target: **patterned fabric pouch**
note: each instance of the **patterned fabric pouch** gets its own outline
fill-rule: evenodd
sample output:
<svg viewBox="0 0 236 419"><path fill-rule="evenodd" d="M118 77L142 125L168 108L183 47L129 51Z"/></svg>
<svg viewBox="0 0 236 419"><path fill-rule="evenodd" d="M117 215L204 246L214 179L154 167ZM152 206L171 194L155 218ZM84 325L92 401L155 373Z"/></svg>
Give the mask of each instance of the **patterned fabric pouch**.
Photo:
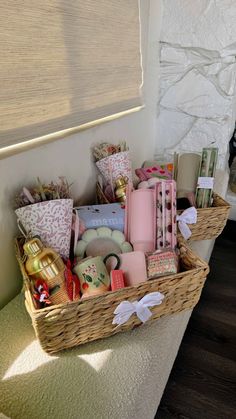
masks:
<svg viewBox="0 0 236 419"><path fill-rule="evenodd" d="M157 165L159 164L152 166L139 168L135 170L136 175L137 175L140 180L141 181L145 181L153 177L155 177L166 180L171 180L173 177L173 164L171 163L164 163L166 164Z"/></svg>

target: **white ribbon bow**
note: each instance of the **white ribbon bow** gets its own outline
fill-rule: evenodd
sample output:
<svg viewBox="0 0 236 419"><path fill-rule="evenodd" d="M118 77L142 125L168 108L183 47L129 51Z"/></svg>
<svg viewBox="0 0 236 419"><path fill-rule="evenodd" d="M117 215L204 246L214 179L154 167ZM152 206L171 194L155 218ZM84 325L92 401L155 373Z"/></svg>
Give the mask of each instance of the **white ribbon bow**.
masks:
<svg viewBox="0 0 236 419"><path fill-rule="evenodd" d="M184 212L180 215L177 215L176 220L177 220L179 229L181 233L185 240L187 240L191 235L192 234L190 229L187 224L195 224L197 221L197 211L195 207L193 206L183 211Z"/></svg>
<svg viewBox="0 0 236 419"><path fill-rule="evenodd" d="M154 292L145 296L139 301L132 302L126 301L121 302L117 307L114 312L115 316L112 323L113 324L121 325L128 321L132 314L136 313L138 318L144 323L152 316L152 312L150 311L148 307L152 307L156 305L160 305L164 299L164 295L158 292Z"/></svg>

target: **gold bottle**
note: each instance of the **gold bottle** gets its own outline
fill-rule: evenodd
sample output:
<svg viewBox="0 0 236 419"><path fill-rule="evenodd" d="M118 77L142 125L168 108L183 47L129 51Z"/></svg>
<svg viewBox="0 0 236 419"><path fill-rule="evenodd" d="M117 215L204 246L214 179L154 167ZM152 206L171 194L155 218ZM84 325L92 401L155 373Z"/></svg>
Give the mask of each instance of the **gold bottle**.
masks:
<svg viewBox="0 0 236 419"><path fill-rule="evenodd" d="M52 249L44 247L41 241L37 238L33 238L25 243L23 247L26 255L27 259L25 266L27 273L32 280L41 279L47 283L49 290L55 288L57 285L59 290L49 297L53 305L69 301L69 299L66 288L64 272L65 272L65 266L62 259L59 254Z"/></svg>
<svg viewBox="0 0 236 419"><path fill-rule="evenodd" d="M120 176L115 182L115 191L116 201L118 201L124 203L126 199L126 189L128 182L128 178L123 176Z"/></svg>

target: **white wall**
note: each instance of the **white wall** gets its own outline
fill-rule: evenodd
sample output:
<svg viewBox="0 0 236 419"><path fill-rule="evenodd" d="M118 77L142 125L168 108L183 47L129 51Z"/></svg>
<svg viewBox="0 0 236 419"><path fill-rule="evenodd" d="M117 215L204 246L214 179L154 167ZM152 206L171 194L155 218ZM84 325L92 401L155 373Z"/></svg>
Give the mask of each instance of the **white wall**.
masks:
<svg viewBox="0 0 236 419"><path fill-rule="evenodd" d="M207 146L214 146L219 148L218 168L225 169L227 161L228 144L234 128L236 112L236 58L236 4L235 0L163 0L164 8L161 34L160 39L161 43L160 72L161 76L160 113L157 125L157 136L166 140L157 144L156 154L161 153L173 155L174 152L198 151Z"/></svg>
<svg viewBox="0 0 236 419"><path fill-rule="evenodd" d="M13 156L0 161L0 251L0 307L5 304L18 293L21 287L21 277L15 259L13 244L13 238L17 234L16 219L13 209L13 199L16 192L24 185L30 185L38 175L43 182L54 180L61 175L66 176L69 182L73 182L72 192L75 199L81 198L83 202L92 200L96 176L95 168L91 158L90 148L95 142L106 141L116 143L122 139L126 140L130 148L134 168L139 166L145 160L153 157L156 128L156 120L158 96L158 76L159 72L158 61L158 54L162 6L162 0L141 0L142 48L144 70L144 97L146 108L139 112L57 141Z"/></svg>

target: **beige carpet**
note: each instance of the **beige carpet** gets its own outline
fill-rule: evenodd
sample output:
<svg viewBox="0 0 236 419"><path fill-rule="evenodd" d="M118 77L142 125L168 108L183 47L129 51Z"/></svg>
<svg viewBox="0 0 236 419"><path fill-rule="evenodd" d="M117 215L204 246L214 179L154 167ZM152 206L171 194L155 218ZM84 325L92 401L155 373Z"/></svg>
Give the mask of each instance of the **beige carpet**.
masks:
<svg viewBox="0 0 236 419"><path fill-rule="evenodd" d="M88 344L51 356L47 355L41 348L36 340L30 319L24 308L23 296L19 295L0 312L0 324L1 342L0 365L1 376L0 393L0 412L10 418L25 419L129 419L153 419L190 315L190 311L156 321L133 331L116 335L110 338Z"/></svg>

